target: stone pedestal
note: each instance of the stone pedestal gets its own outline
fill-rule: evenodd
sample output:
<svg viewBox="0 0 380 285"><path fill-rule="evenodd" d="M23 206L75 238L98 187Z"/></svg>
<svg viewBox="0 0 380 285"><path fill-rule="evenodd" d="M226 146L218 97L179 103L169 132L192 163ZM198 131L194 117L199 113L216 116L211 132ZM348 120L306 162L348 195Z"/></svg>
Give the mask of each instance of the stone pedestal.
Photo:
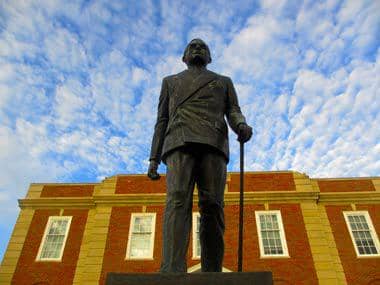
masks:
<svg viewBox="0 0 380 285"><path fill-rule="evenodd" d="M214 285L212 284L221 285L273 285L272 272L240 272L222 273L208 272L206 273L168 273L164 274L160 273L155 273L137 274L133 273L129 274L125 273L108 273L106 281L106 285L181 285Z"/></svg>

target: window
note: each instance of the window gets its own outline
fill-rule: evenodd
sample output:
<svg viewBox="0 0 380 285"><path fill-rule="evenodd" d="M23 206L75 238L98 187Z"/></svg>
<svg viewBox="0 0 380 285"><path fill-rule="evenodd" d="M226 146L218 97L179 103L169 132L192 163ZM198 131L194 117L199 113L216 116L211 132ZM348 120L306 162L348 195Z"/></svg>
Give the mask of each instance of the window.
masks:
<svg viewBox="0 0 380 285"><path fill-rule="evenodd" d="M131 219L129 235L127 250L127 259L152 259L153 257L154 238L156 213L134 213L131 215Z"/></svg>
<svg viewBox="0 0 380 285"><path fill-rule="evenodd" d="M380 249L379 240L375 231L370 217L367 211L347 211L343 212L345 220L349 230L351 238L352 239L357 256L380 256Z"/></svg>
<svg viewBox="0 0 380 285"><path fill-rule="evenodd" d="M200 233L199 235L200 223L200 214L198 213L193 213L193 225L192 229L193 233L193 259L199 259L201 256Z"/></svg>
<svg viewBox="0 0 380 285"><path fill-rule="evenodd" d="M38 253L37 260L44 261L61 261L62 257L71 222L72 216L50 216L48 221Z"/></svg>
<svg viewBox="0 0 380 285"><path fill-rule="evenodd" d="M261 257L289 257L288 252L285 235L283 227L281 215L280 211L256 211L255 213L258 232L260 252Z"/></svg>

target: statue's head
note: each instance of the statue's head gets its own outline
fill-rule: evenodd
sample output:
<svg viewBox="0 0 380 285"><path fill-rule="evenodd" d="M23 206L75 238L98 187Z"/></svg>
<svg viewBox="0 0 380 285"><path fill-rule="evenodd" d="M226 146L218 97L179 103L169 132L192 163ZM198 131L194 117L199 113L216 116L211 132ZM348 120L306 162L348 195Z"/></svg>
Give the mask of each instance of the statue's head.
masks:
<svg viewBox="0 0 380 285"><path fill-rule="evenodd" d="M191 64L195 64L199 65L200 64L205 66L210 63L212 61L210 52L209 48L205 42L202 40L197 38L192 40L191 40L187 46L184 52L182 60L188 65Z"/></svg>

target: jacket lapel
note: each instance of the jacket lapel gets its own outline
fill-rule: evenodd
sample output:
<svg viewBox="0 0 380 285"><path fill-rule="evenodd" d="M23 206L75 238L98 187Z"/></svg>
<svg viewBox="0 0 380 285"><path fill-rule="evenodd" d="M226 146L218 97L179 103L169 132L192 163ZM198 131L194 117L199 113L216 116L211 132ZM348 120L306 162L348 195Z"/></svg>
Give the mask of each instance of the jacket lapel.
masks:
<svg viewBox="0 0 380 285"><path fill-rule="evenodd" d="M216 79L217 75L211 71L205 70L193 80L189 80L190 76L185 76L189 74L183 73L182 84L181 82L182 87L180 91L181 95L178 99L176 106L177 107L184 103L186 101L199 90L215 79Z"/></svg>

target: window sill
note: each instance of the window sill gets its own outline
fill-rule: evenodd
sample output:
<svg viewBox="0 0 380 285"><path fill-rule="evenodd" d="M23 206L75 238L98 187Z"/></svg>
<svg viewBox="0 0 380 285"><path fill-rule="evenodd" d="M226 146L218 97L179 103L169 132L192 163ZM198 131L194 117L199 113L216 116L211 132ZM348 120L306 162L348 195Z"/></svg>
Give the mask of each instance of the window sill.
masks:
<svg viewBox="0 0 380 285"><path fill-rule="evenodd" d="M371 259L376 258L380 258L380 254L375 254L377 255L357 255L357 258L362 259L368 258Z"/></svg>
<svg viewBox="0 0 380 285"><path fill-rule="evenodd" d="M291 257L288 255L278 256L280 255L267 255L265 256L260 256L260 259L286 259Z"/></svg>
<svg viewBox="0 0 380 285"><path fill-rule="evenodd" d="M36 259L35 262L50 262L61 263L62 261L62 259Z"/></svg>
<svg viewBox="0 0 380 285"><path fill-rule="evenodd" d="M154 260L154 258L150 257L133 258L132 258L130 256L129 258L125 258L125 261L131 260L134 261L145 261Z"/></svg>

